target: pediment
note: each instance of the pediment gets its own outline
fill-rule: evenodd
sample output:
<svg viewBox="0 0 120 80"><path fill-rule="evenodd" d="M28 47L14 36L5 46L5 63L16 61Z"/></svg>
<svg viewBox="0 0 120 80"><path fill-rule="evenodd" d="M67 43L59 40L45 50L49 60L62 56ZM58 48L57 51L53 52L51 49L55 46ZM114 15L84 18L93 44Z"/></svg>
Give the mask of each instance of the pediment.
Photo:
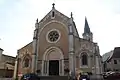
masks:
<svg viewBox="0 0 120 80"><path fill-rule="evenodd" d="M41 28L48 23L54 21L59 22L65 25L66 25L66 26L68 30L68 25L71 24L70 19L72 19L67 16L63 14L54 8L39 22L39 28ZM78 37L79 39L79 35L76 27L75 22L71 23L73 24L74 36ZM54 12L54 17L53 15Z"/></svg>
<svg viewBox="0 0 120 80"><path fill-rule="evenodd" d="M63 14L57 10L56 9L52 9L39 23L41 25L45 24L53 20L59 21L64 23L65 24L70 23L68 22L70 18ZM53 15L54 12L54 17Z"/></svg>

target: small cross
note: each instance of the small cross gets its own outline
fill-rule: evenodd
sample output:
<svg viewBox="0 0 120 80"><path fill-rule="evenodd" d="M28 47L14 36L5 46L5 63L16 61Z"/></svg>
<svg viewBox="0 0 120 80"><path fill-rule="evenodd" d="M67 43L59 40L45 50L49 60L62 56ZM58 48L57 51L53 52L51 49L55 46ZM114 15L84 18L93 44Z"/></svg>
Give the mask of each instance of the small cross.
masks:
<svg viewBox="0 0 120 80"><path fill-rule="evenodd" d="M73 20L73 15L71 11L71 17Z"/></svg>
<svg viewBox="0 0 120 80"><path fill-rule="evenodd" d="M36 23L38 23L38 19L37 17Z"/></svg>
<svg viewBox="0 0 120 80"><path fill-rule="evenodd" d="M73 15L71 11L71 13L71 18Z"/></svg>
<svg viewBox="0 0 120 80"><path fill-rule="evenodd" d="M53 5L53 9L54 8L55 4L56 3L51 4Z"/></svg>

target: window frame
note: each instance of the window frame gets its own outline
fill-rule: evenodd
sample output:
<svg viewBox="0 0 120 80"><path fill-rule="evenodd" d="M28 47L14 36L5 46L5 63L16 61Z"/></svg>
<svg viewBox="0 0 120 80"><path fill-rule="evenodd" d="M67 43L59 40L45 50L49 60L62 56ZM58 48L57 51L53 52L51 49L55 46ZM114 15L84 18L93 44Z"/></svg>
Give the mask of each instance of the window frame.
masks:
<svg viewBox="0 0 120 80"><path fill-rule="evenodd" d="M84 53L81 53L81 65L84 66L88 66L88 56L86 52L82 52Z"/></svg>
<svg viewBox="0 0 120 80"><path fill-rule="evenodd" d="M117 64L117 60L114 60L114 64Z"/></svg>
<svg viewBox="0 0 120 80"><path fill-rule="evenodd" d="M24 60L24 64L23 64L25 68L26 68L30 66L30 59L29 58L25 58Z"/></svg>
<svg viewBox="0 0 120 80"><path fill-rule="evenodd" d="M31 65L31 57L29 56L25 56L23 59L22 64L23 68L29 68ZM26 64L25 60L28 59L28 66L24 66L26 65L25 62Z"/></svg>

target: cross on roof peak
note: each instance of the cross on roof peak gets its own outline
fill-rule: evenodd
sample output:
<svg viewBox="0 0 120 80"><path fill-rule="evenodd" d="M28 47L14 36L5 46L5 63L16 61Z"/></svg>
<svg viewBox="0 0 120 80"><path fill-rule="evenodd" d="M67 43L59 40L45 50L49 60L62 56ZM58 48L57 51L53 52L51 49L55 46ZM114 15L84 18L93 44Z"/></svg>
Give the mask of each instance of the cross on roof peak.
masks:
<svg viewBox="0 0 120 80"><path fill-rule="evenodd" d="M71 17L73 20L73 13L71 11Z"/></svg>
<svg viewBox="0 0 120 80"><path fill-rule="evenodd" d="M71 17L73 17L73 13L71 11Z"/></svg>
<svg viewBox="0 0 120 80"><path fill-rule="evenodd" d="M36 23L38 23L38 19L37 17Z"/></svg>
<svg viewBox="0 0 120 80"><path fill-rule="evenodd" d="M55 8L55 3L51 4L54 6L51 8Z"/></svg>

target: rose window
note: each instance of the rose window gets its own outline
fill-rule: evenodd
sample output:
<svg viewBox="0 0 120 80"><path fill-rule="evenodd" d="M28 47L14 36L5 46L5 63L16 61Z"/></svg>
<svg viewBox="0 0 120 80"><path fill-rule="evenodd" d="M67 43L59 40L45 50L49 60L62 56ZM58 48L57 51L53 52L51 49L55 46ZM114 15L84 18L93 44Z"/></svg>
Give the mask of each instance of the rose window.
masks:
<svg viewBox="0 0 120 80"><path fill-rule="evenodd" d="M57 41L59 37L59 33L56 31L51 31L48 35L48 37L49 41L53 42Z"/></svg>

